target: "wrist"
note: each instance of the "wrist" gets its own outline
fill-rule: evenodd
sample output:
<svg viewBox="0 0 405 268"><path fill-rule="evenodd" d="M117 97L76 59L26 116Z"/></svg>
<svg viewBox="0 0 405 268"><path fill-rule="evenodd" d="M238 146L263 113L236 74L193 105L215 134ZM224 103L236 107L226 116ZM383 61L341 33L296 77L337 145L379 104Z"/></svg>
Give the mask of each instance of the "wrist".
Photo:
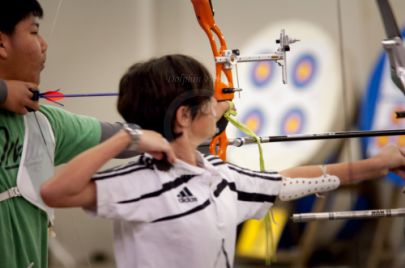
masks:
<svg viewBox="0 0 405 268"><path fill-rule="evenodd" d="M123 126L123 130L126 132L130 139L130 142L127 148L127 150L134 151L136 151L138 147L140 141L141 135L142 137L143 132L139 126L135 124L129 123L124 123Z"/></svg>
<svg viewBox="0 0 405 268"><path fill-rule="evenodd" d="M377 155L370 158L371 162L371 166L375 167L376 169L376 177L384 177L389 173L390 169L389 163L388 162L384 155Z"/></svg>

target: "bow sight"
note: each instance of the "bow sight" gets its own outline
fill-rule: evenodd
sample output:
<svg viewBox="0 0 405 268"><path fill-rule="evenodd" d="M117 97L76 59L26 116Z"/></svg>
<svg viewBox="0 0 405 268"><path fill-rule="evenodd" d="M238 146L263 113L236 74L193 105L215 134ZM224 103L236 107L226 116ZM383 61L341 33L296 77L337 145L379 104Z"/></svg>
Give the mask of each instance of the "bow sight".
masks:
<svg viewBox="0 0 405 268"><path fill-rule="evenodd" d="M237 49L229 50L225 50L222 56L214 58L216 63L223 63L226 69L232 69L237 63L244 62L267 61L276 61L282 69L282 75L283 83L286 84L287 82L287 61L286 52L290 51L290 44L294 43L301 40L291 38L285 34L285 29L281 29L280 38L275 41L279 46L275 53L264 54L245 56L240 56L240 51Z"/></svg>

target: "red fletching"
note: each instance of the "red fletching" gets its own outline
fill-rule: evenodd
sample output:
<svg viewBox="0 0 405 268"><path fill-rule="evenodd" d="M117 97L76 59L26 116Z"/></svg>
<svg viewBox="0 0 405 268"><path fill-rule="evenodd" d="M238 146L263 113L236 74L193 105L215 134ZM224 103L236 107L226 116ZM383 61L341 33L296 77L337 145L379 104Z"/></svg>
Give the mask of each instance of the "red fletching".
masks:
<svg viewBox="0 0 405 268"><path fill-rule="evenodd" d="M43 92L42 96L47 99L51 101L55 101L62 100L64 98L64 94L58 91L48 91L44 93Z"/></svg>

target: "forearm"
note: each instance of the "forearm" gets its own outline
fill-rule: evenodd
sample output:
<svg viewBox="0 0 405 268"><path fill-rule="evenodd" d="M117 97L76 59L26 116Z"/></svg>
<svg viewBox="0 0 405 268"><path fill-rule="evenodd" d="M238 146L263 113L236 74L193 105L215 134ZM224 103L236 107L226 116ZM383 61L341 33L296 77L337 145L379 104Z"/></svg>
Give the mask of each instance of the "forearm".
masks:
<svg viewBox="0 0 405 268"><path fill-rule="evenodd" d="M387 174L388 170L386 163L378 157L373 157L368 159L347 163L340 163L324 165L328 174L337 176L340 180L341 184L347 184L364 180L373 179L381 177ZM320 166L313 165L309 166L305 166L287 169L280 172L283 176L294 178L299 177L308 177L308 178L321 176L323 172Z"/></svg>
<svg viewBox="0 0 405 268"><path fill-rule="evenodd" d="M91 182L91 177L108 161L113 158L126 148L130 144L131 140L130 136L126 132L122 130L106 141L82 153L74 158L59 170L56 175L42 185L41 194L51 198L61 196L72 196L81 193Z"/></svg>

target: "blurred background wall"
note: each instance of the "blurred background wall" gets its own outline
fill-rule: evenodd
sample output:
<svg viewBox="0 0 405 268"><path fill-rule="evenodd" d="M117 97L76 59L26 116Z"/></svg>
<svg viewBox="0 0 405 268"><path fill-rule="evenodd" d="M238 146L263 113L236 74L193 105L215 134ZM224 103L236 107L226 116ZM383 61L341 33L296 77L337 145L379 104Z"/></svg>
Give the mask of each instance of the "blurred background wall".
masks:
<svg viewBox="0 0 405 268"><path fill-rule="evenodd" d="M186 0L40 0L45 12L45 16L41 24L41 31L49 44L46 67L42 75L41 90L49 90L60 89L65 93L115 92L121 76L130 65L138 61L170 53L181 53L193 56L203 62L213 73L214 69L211 51L206 37L196 20L191 2ZM315 24L328 33L338 48L342 45L348 87L350 91L346 96L354 103L358 102L366 86L372 68L382 48L380 41L385 37L382 21L375 2L370 0L274 0L212 0L215 9L216 21L223 32L230 48L239 48L244 46L255 33L272 24L292 19L305 21ZM57 210L56 230L58 242L79 262L84 262L90 256L96 256L100 252L112 255L112 229L109 221L90 218L78 209ZM64 108L72 112L94 116L105 121L121 121L115 109L116 97L101 97L89 99L63 99ZM400 26L405 26L405 0L390 0ZM305 36L293 36L300 39L305 43ZM343 35L341 41L338 28L341 27ZM339 25L339 3L342 23Z"/></svg>

